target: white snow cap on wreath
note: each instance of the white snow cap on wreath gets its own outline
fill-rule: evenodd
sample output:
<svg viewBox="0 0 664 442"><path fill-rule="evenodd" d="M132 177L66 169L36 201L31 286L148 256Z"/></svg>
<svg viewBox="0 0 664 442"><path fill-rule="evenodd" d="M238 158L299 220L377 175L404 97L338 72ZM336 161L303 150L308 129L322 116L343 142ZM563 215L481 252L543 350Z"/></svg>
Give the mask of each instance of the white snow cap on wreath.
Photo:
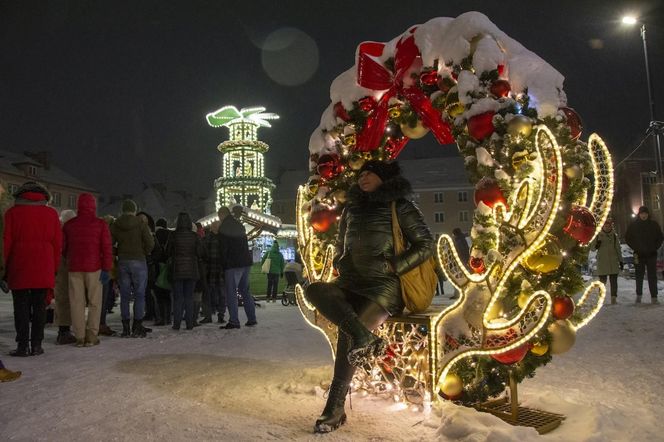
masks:
<svg viewBox="0 0 664 442"><path fill-rule="evenodd" d="M478 74L495 69L499 64L505 67L504 77L509 79L512 91L516 93L528 91L530 106L537 110L539 118L555 115L559 108L566 105L566 97L563 91L564 76L538 56L501 31L483 13L472 11L463 14L456 18L443 17L435 18L417 26L413 33L423 61L423 66L433 66L435 59L439 61L439 73L446 71L449 63L458 64L471 53L471 43L476 45L472 60L472 64ZM331 102L322 115L320 124L310 137L309 153L322 155L330 151L330 142L326 142L324 132L344 122L334 115L333 105L339 101L347 109L353 108L353 102L370 95L377 99L386 91L377 91L359 86L357 82L357 64L337 77L333 82L330 89ZM472 99L465 92L475 90L479 81L477 76L463 70L457 81L460 101L465 104ZM498 103L491 99L477 101L470 110L466 110L461 116L466 119L490 110L497 110ZM410 28L386 44L382 56L377 60L383 62L394 56L397 42L415 27Z"/></svg>

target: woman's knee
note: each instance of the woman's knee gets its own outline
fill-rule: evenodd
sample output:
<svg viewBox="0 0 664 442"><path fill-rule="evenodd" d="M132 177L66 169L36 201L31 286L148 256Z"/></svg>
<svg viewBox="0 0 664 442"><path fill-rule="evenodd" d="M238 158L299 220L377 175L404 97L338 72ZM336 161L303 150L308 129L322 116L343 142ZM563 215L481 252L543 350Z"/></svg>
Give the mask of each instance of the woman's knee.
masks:
<svg viewBox="0 0 664 442"><path fill-rule="evenodd" d="M307 287L305 291L305 296L310 303L316 304L316 301L320 299L324 296L329 296L329 293L331 284L323 282L314 282Z"/></svg>

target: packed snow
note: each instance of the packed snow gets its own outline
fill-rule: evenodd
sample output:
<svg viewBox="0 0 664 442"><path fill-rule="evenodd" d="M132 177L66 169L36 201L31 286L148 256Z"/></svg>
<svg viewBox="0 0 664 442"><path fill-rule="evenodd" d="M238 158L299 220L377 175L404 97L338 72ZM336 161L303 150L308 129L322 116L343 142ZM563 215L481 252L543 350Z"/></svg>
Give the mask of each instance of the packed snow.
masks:
<svg viewBox="0 0 664 442"><path fill-rule="evenodd" d="M0 295L0 351L7 368L24 371L19 381L0 384L0 432L2 440L21 441L56 440L79 441L104 440L124 441L145 440L310 440L343 441L371 440L508 441L583 441L662 440L658 413L663 409L664 305L650 305L647 294L642 305L634 305L634 280L620 279L619 305L605 305L596 318L579 332L576 344L567 354L556 356L550 364L538 370L536 377L520 384L519 395L523 405L568 416L559 428L541 437L533 429L508 425L492 415L446 403L434 408L429 415L389 400L353 393L351 410L347 401L348 423L332 434L321 436L312 435L313 424L324 405L324 388L331 375L331 352L322 335L306 323L297 308L270 303L258 309L258 327L224 331L211 323L189 331L174 332L167 327L159 327L146 339L103 338L100 346L88 348L54 346L57 327L47 327L44 356L15 359L5 355L15 346L10 295ZM116 330L120 327L117 307L109 322ZM436 302L450 303L448 296L436 297Z"/></svg>

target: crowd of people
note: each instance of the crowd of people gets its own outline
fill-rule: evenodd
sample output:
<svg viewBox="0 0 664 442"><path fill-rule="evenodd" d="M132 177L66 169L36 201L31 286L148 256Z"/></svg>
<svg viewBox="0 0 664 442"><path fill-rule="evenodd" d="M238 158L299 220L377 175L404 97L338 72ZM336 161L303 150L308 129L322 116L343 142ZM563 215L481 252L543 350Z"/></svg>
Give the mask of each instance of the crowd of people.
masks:
<svg viewBox="0 0 664 442"><path fill-rule="evenodd" d="M240 303L244 308L247 327L257 326L255 300L249 292L249 275L253 260L244 226L226 206L218 210L219 219L205 229L185 212L179 213L173 229L169 229L167 219L161 218L155 221L148 213L140 212L133 200L123 200L120 217L97 217L95 197L87 192L78 196L77 211L63 210L60 215L48 204L51 196L44 186L36 182L27 182L13 194L14 203L0 219L2 225L2 290L12 293L17 347L8 354L15 357L39 356L45 352L42 346L48 309L54 308L53 323L59 328L55 344L91 347L100 344L99 336L144 337L153 330L143 321L153 321L154 326L170 326L173 331L180 331L183 321L187 330L216 320L222 329L241 329L238 309ZM284 270L284 261L276 243L268 252L274 269L268 273L268 297L276 298L277 283ZM122 331L112 330L105 318L113 308L119 293ZM0 360L0 382L19 378L20 372L9 371Z"/></svg>

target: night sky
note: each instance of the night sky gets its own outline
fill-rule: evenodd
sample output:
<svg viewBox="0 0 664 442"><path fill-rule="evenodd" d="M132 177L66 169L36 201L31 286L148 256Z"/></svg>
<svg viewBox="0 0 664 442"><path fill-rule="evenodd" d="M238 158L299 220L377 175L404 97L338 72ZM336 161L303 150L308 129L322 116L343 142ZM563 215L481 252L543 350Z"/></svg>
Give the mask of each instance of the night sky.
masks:
<svg viewBox="0 0 664 442"><path fill-rule="evenodd" d="M330 2L284 0L280 1L83 1L54 0L35 3L17 0L0 2L0 149L15 151L52 150L54 162L107 195L141 191L141 182L164 182L172 189L185 189L207 197L220 170L220 156L215 147L227 137L227 129L208 127L204 114L229 103L241 107L262 105L282 118L258 133L270 146L267 175L274 179L283 168L307 168L307 142L329 100L329 86L334 78L353 64L356 45L365 40L388 41L412 25L440 16L455 17L471 9L485 13L498 27L563 73L568 101L583 117L587 134L599 132L619 160L639 144L650 121L642 43L637 27L627 29L618 22L624 12L634 11L646 19L652 74L660 120L664 118L664 1L654 1L342 1ZM649 156L653 145L647 144L638 152ZM454 156L455 146L439 147ZM431 135L418 143L436 144Z"/></svg>

